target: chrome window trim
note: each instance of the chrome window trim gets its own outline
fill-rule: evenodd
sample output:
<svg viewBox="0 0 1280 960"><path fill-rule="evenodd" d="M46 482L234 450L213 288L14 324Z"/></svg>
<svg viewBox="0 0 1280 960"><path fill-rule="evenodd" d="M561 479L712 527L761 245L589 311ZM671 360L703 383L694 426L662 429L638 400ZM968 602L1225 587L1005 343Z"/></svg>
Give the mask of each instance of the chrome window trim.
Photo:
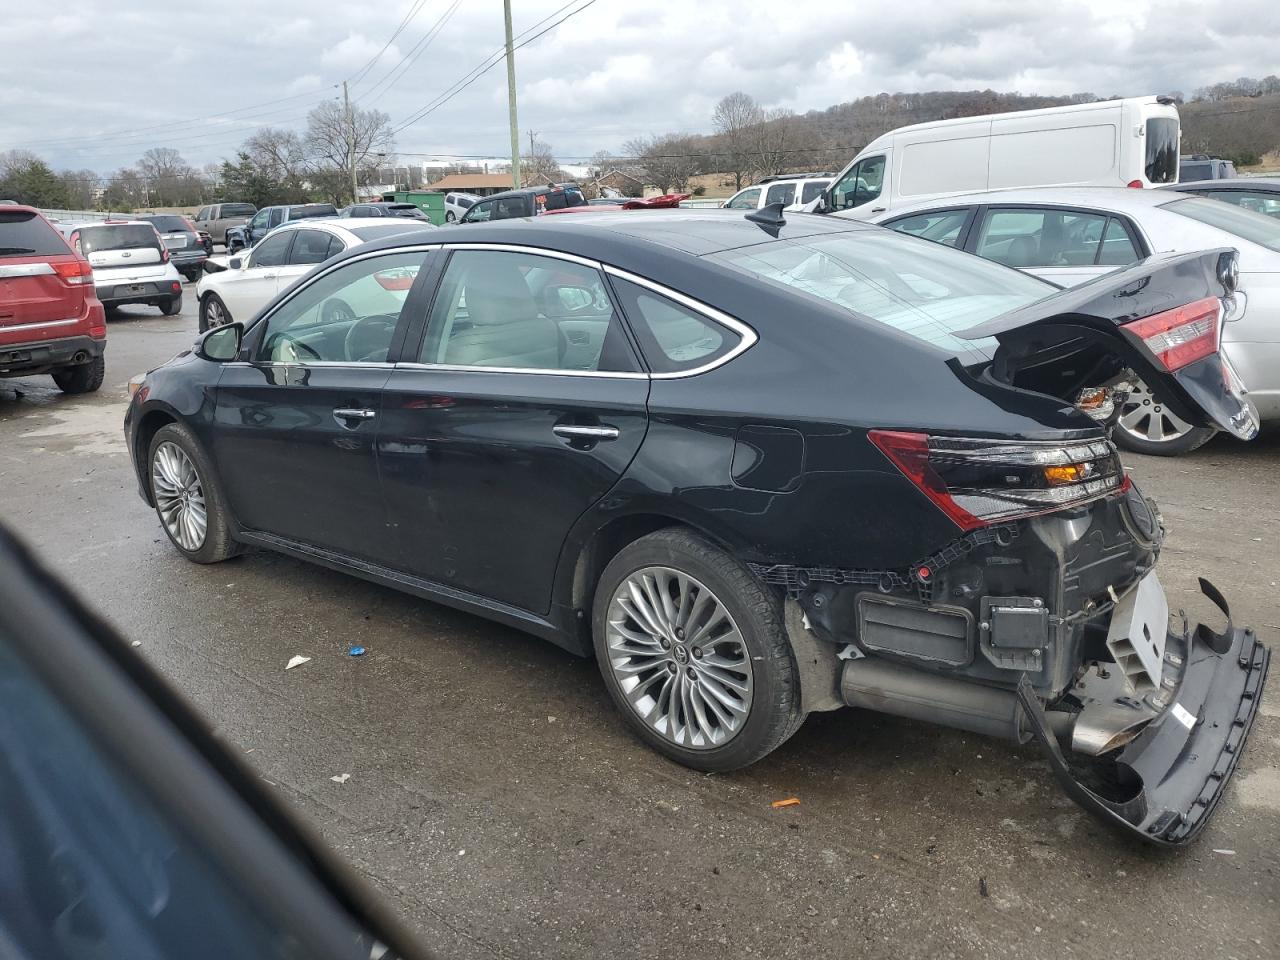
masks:
<svg viewBox="0 0 1280 960"><path fill-rule="evenodd" d="M604 269L604 265L600 262L572 254L540 247L519 245L515 244L450 242L442 245L447 250L484 250L504 252L523 253L531 255L548 257L574 263L598 270Z"/></svg>
<svg viewBox="0 0 1280 960"><path fill-rule="evenodd" d="M37 322L6 326L0 329L7 333L12 332L77 324L81 321L79 317L74 318ZM0 350L8 348L6 347L0 347Z"/></svg>
<svg viewBox="0 0 1280 960"><path fill-rule="evenodd" d="M286 362L282 361L243 361L237 360L223 362L222 366L244 368L251 367L258 368L273 367L306 368L318 367L327 368L379 369L392 370L396 365L389 362L329 361Z"/></svg>
<svg viewBox="0 0 1280 960"><path fill-rule="evenodd" d="M394 365L395 369L416 370L434 370L446 372L466 372L504 374L531 374L576 377L587 377L617 379L650 379L653 375L647 372L601 371L591 371L550 368L500 367L473 365L444 364L402 361Z"/></svg>
<svg viewBox="0 0 1280 960"><path fill-rule="evenodd" d="M660 380L679 379L700 375L728 363L752 347L760 339L752 327L737 319L684 294L649 279L609 265L603 265L604 272L650 290L683 306L692 311L728 328L739 336L739 343L725 354L705 364L687 370L650 374L651 378Z"/></svg>

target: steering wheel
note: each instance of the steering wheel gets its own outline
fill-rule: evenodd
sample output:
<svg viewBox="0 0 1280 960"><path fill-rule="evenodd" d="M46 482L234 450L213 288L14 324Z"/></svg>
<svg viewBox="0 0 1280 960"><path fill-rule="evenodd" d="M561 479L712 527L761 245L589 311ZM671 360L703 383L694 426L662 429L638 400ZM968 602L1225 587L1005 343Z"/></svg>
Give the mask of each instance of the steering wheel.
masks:
<svg viewBox="0 0 1280 960"><path fill-rule="evenodd" d="M282 334L277 339L272 348L272 358L275 362L298 363L310 360L321 360L320 354L312 347L301 341Z"/></svg>
<svg viewBox="0 0 1280 960"><path fill-rule="evenodd" d="M394 330L398 321L398 317L386 314L378 314L358 319L349 328L344 339L344 354L349 362L382 362L386 359Z"/></svg>
<svg viewBox="0 0 1280 960"><path fill-rule="evenodd" d="M355 314L351 307L343 299L336 297L332 297L325 300L321 308L321 323L334 323L344 320L354 320Z"/></svg>

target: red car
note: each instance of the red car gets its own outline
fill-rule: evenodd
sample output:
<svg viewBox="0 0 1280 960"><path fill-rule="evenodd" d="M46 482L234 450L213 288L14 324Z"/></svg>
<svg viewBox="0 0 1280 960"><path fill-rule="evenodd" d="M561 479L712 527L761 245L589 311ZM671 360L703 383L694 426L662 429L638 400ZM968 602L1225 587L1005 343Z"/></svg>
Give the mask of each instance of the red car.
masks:
<svg viewBox="0 0 1280 960"><path fill-rule="evenodd" d="M56 229L34 208L18 205L0 205L0 377L16 377L50 373L62 392L84 393L98 390L104 378L105 311L96 294L90 262L72 250Z"/></svg>

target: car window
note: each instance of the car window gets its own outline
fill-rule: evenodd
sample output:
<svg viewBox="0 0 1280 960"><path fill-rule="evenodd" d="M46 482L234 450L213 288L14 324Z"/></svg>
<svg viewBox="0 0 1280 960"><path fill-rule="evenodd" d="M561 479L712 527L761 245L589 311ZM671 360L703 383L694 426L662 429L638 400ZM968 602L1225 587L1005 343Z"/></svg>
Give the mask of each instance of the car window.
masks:
<svg viewBox="0 0 1280 960"><path fill-rule="evenodd" d="M885 155L865 158L849 170L836 184L831 192L833 209L840 210L856 207L871 201L880 195L882 188L885 163Z"/></svg>
<svg viewBox="0 0 1280 960"><path fill-rule="evenodd" d="M253 216L249 223L250 227L256 230L265 228L269 219L271 211L263 210Z"/></svg>
<svg viewBox="0 0 1280 960"><path fill-rule="evenodd" d="M813 181L808 181L803 184L801 198L801 203L808 203L816 199L824 192L830 181L826 180L817 180Z"/></svg>
<svg viewBox="0 0 1280 960"><path fill-rule="evenodd" d="M1178 118L1149 118L1146 123L1145 148L1145 165L1144 169L1147 179L1154 183L1173 183L1179 179L1179 147L1180 125Z"/></svg>
<svg viewBox="0 0 1280 960"><path fill-rule="evenodd" d="M976 253L983 258L996 261L1015 268L1092 265L1098 260L1102 236L1108 219L1105 214L1049 209L1030 210L1026 209L1010 210L992 209L987 212L980 227Z"/></svg>
<svg viewBox="0 0 1280 960"><path fill-rule="evenodd" d="M430 251L395 252L353 261L327 273L300 289L269 315L256 358L260 361L291 363L326 362L354 363L386 361L403 306Z"/></svg>
<svg viewBox="0 0 1280 960"><path fill-rule="evenodd" d="M463 218L465 222L482 222L490 220L492 217L495 205L495 201L485 201L474 204L466 213Z"/></svg>
<svg viewBox="0 0 1280 960"><path fill-rule="evenodd" d="M550 257L514 252L457 249L450 258L433 305L419 357L425 363L480 367L578 371L634 371L637 367L601 274L594 268Z"/></svg>
<svg viewBox="0 0 1280 960"><path fill-rule="evenodd" d="M1108 220L1103 236L1102 248L1096 262L1101 265L1128 265L1142 257L1134 245L1124 225L1118 218L1113 217Z"/></svg>
<svg viewBox="0 0 1280 960"><path fill-rule="evenodd" d="M268 222L271 228L278 225L283 221L284 215L284 209L277 207L269 211L269 218Z"/></svg>
<svg viewBox="0 0 1280 960"><path fill-rule="evenodd" d="M207 207L199 210L195 218L200 223L209 219L208 214L209 208Z"/></svg>
<svg viewBox="0 0 1280 960"><path fill-rule="evenodd" d="M986 359L996 341L968 341L954 334L1056 292L1057 288L1028 274L891 231L858 231L768 243L712 255L711 259L822 300L895 329L966 359Z"/></svg>
<svg viewBox="0 0 1280 960"><path fill-rule="evenodd" d="M1202 197L1187 197L1162 206L1165 210L1231 233L1274 250L1280 251L1280 223L1275 219L1241 207Z"/></svg>
<svg viewBox="0 0 1280 960"><path fill-rule="evenodd" d="M156 215L145 218L161 233L176 232L186 232L188 228L184 218L176 215Z"/></svg>
<svg viewBox="0 0 1280 960"><path fill-rule="evenodd" d="M725 206L728 209L755 209L758 205L761 189L757 188L749 188L740 192L728 201Z"/></svg>
<svg viewBox="0 0 1280 960"><path fill-rule="evenodd" d="M529 200L526 196L515 196L506 198L501 198L495 201L496 207L492 219L502 219L523 217L531 215Z"/></svg>
<svg viewBox="0 0 1280 960"><path fill-rule="evenodd" d="M328 247L326 252L325 259L331 258L342 252L346 249L346 245L344 241L335 236L330 235L329 240Z"/></svg>
<svg viewBox="0 0 1280 960"><path fill-rule="evenodd" d="M968 208L959 210L933 211L899 219L884 225L898 232L926 239L953 247L957 246L961 232L970 215Z"/></svg>
<svg viewBox="0 0 1280 960"><path fill-rule="evenodd" d="M250 256L249 267L265 267L278 266L286 264L290 242L293 238L293 231L285 231L267 237L254 248Z"/></svg>
<svg viewBox="0 0 1280 960"><path fill-rule="evenodd" d="M0 258L12 256L43 256L66 255L70 252L67 242L39 214L23 211L6 211L0 206Z"/></svg>
<svg viewBox="0 0 1280 960"><path fill-rule="evenodd" d="M149 224L123 224L85 227L79 229L79 250L85 255L95 252L141 248L145 247L160 248L161 242L154 228Z"/></svg>
<svg viewBox="0 0 1280 960"><path fill-rule="evenodd" d="M296 230L294 234L294 241L288 255L288 262L295 265L316 264L323 262L329 255L331 235L317 230Z"/></svg>
<svg viewBox="0 0 1280 960"><path fill-rule="evenodd" d="M454 199L454 204L465 209L473 206L476 202L476 200L470 197L464 196L459 196Z"/></svg>
<svg viewBox="0 0 1280 960"><path fill-rule="evenodd" d="M795 201L795 182L787 182L785 183L776 183L769 186L766 192L765 205L780 202L788 206Z"/></svg>
<svg viewBox="0 0 1280 960"><path fill-rule="evenodd" d="M615 277L614 285L651 371L655 373L679 373L702 367L732 351L742 340L738 333L692 309L638 284Z"/></svg>
<svg viewBox="0 0 1280 960"><path fill-rule="evenodd" d="M1200 195L1272 217L1280 218L1280 193L1231 189L1204 191ZM1193 190L1186 192L1197 193Z"/></svg>
<svg viewBox="0 0 1280 960"><path fill-rule="evenodd" d="M226 204L222 204L220 208L220 217L248 217L252 216L257 212L257 208L251 204L231 203Z"/></svg>
<svg viewBox="0 0 1280 960"><path fill-rule="evenodd" d="M536 196L536 204L540 208L539 212L562 209L566 208L570 205L566 193L562 191L553 191L545 194L540 194Z"/></svg>

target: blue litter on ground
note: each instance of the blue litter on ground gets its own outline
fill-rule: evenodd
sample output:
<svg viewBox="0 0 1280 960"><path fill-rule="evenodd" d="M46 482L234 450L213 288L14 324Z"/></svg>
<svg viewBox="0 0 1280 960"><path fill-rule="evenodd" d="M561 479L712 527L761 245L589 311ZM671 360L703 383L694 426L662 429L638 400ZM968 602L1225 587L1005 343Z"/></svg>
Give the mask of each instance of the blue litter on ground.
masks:
<svg viewBox="0 0 1280 960"><path fill-rule="evenodd" d="M358 646L350 648L349 652L349 656L355 657L363 655L365 652L365 648L362 646Z"/></svg>

